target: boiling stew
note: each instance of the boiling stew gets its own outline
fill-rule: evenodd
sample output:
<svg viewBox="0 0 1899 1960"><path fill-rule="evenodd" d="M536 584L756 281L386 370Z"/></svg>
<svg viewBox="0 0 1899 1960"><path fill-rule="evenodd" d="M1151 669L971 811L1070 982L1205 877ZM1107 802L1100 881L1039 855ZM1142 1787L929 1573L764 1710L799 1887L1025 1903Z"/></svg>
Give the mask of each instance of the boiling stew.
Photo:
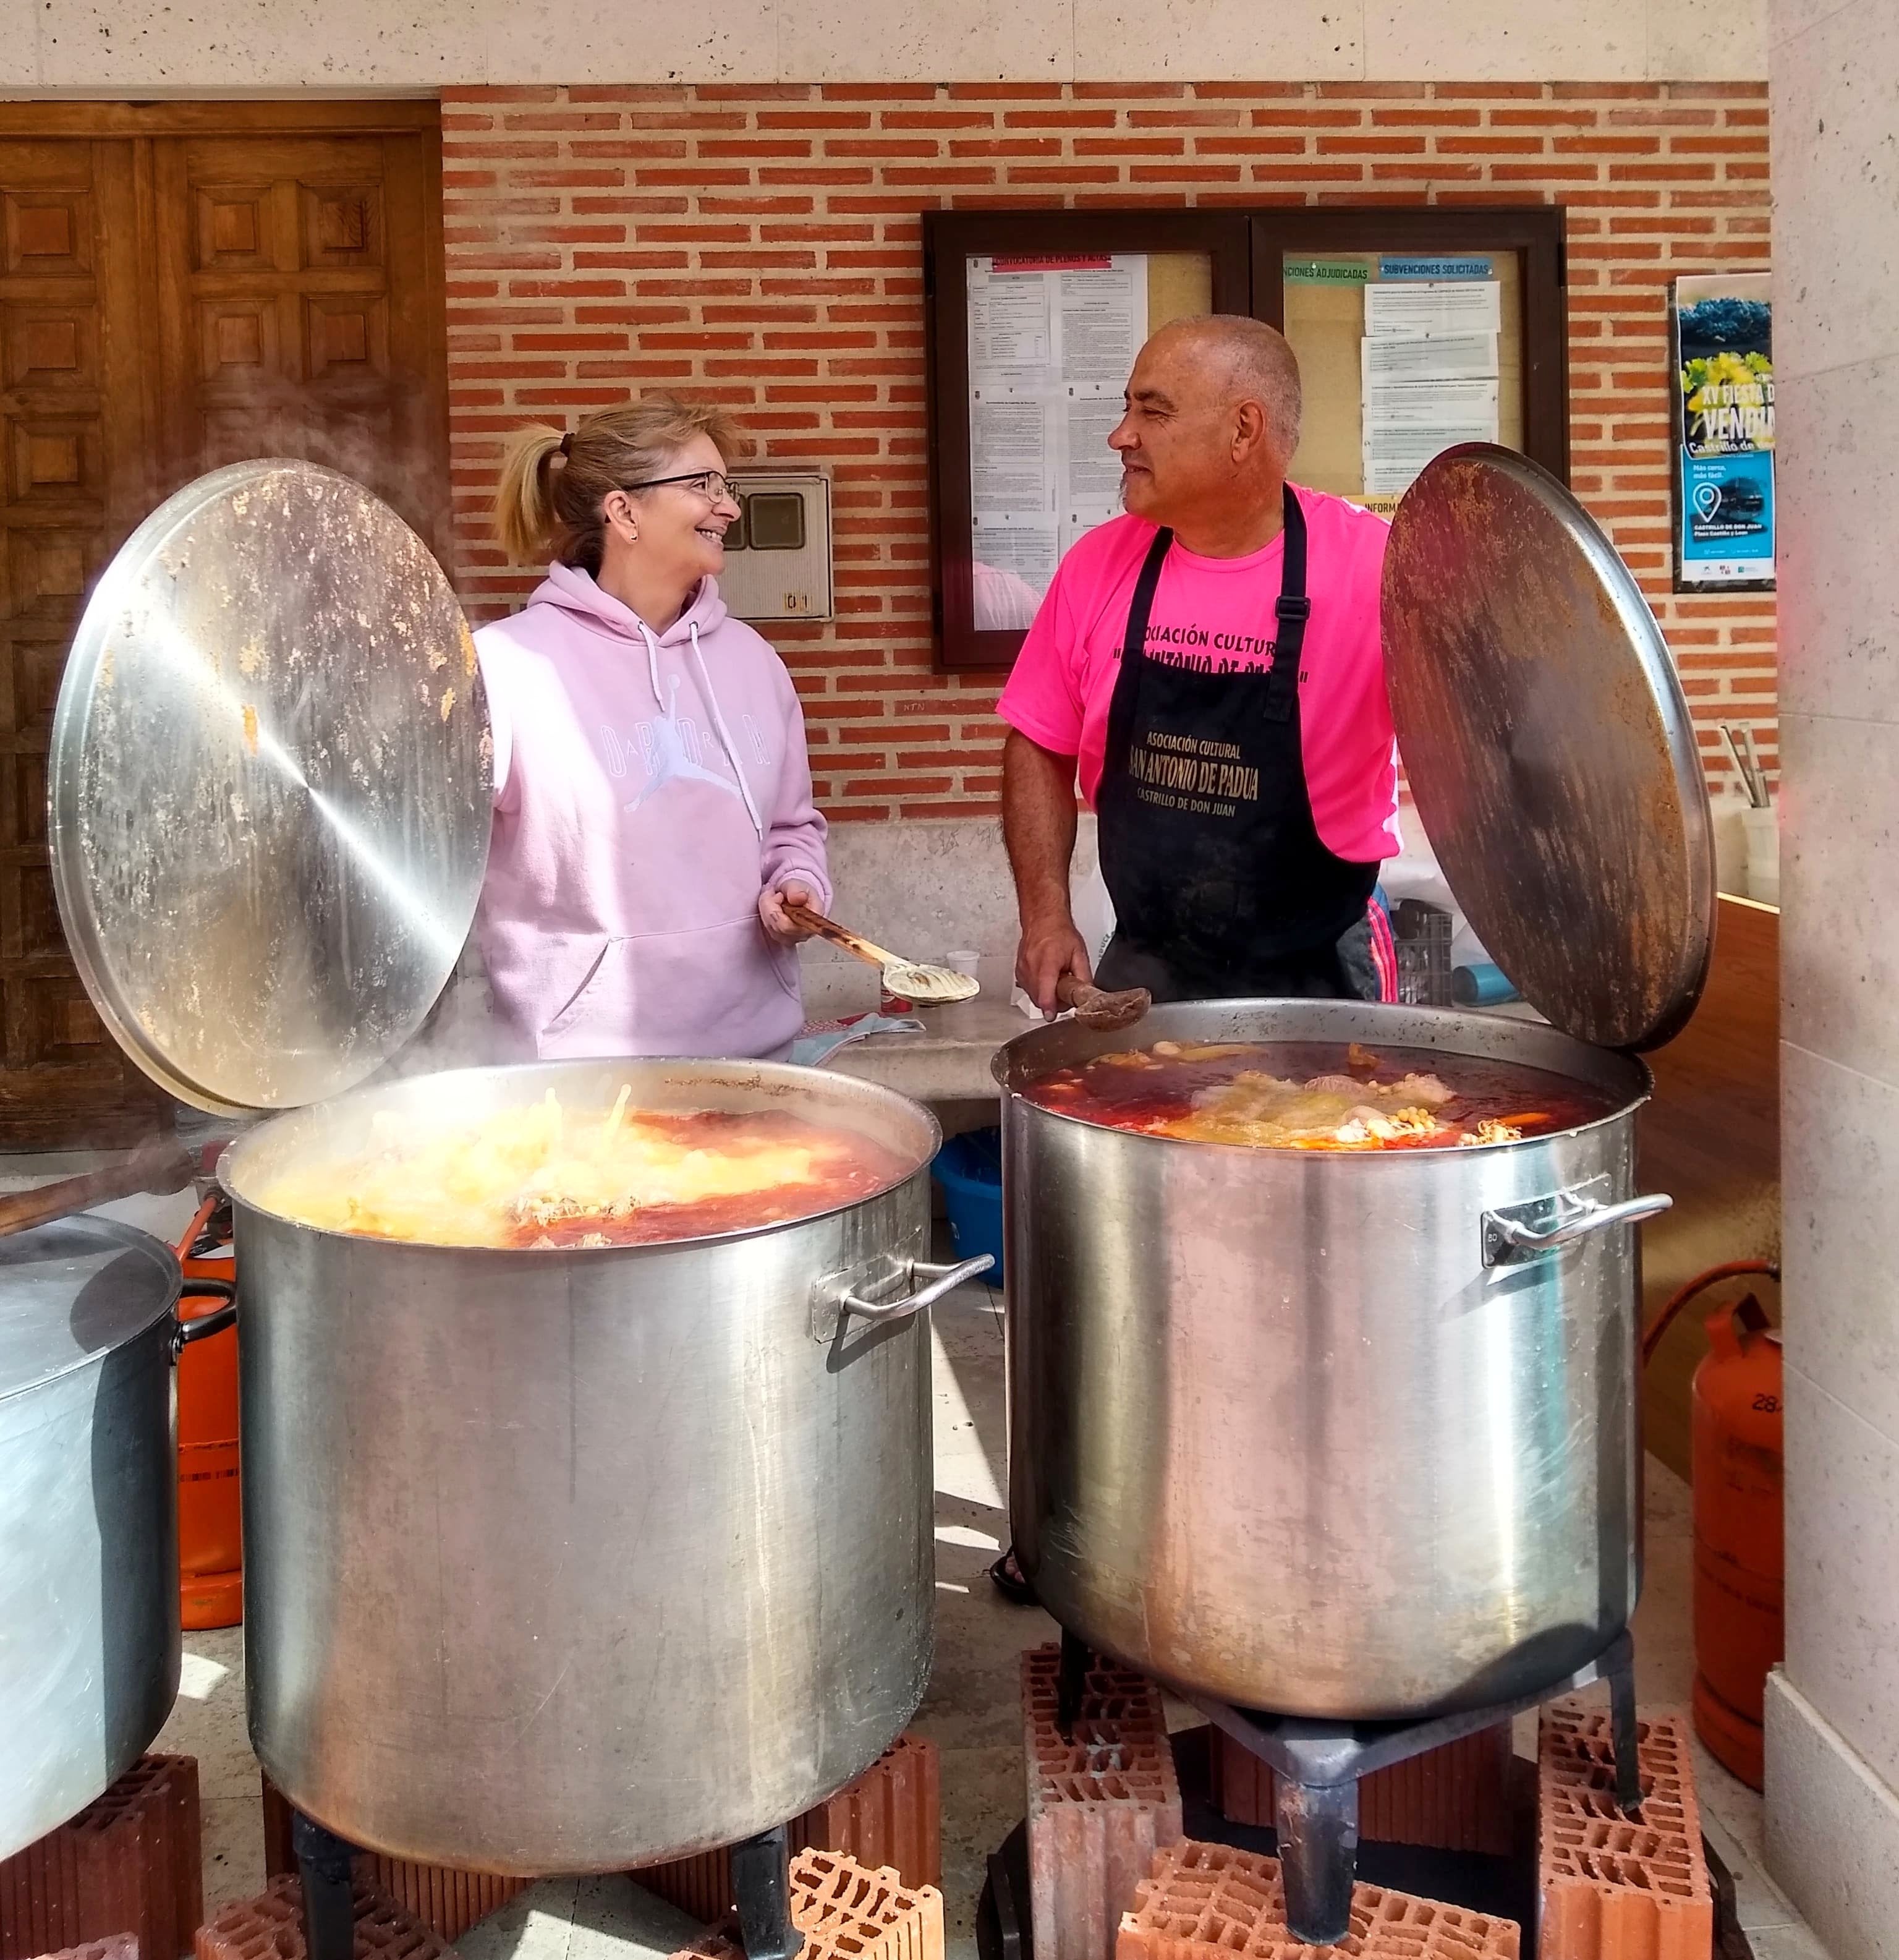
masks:
<svg viewBox="0 0 1899 1960"><path fill-rule="evenodd" d="M1433 1148L1503 1143L1575 1127L1610 1114L1617 1106L1602 1093L1567 1077L1516 1064L1425 1050L1315 1042L1219 1043L1162 1041L1054 1069L1024 1090L1030 1102L1092 1123L1169 1138L1256 1147L1341 1150Z"/></svg>
<svg viewBox="0 0 1899 1960"><path fill-rule="evenodd" d="M855 1201L893 1185L908 1167L892 1153L851 1130L819 1125L786 1112L657 1112L631 1109L625 1087L611 1111L568 1112L551 1090L544 1102L415 1134L412 1119L380 1118L371 1149L360 1157L290 1172L259 1192L266 1208L323 1230L432 1244L539 1249L642 1243L698 1237L785 1222Z"/></svg>

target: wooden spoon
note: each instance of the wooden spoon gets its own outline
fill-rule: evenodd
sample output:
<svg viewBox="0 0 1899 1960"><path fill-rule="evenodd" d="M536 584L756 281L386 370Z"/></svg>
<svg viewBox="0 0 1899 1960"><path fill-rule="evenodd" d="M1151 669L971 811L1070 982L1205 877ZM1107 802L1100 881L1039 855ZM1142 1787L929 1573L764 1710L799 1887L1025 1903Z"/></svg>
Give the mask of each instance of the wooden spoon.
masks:
<svg viewBox="0 0 1899 1960"><path fill-rule="evenodd" d="M972 998L980 991L978 981L973 976L942 968L913 963L849 931L807 907L787 903L783 907L786 917L794 924L837 945L860 959L881 968L883 988L891 994L924 1004L947 1004Z"/></svg>
<svg viewBox="0 0 1899 1960"><path fill-rule="evenodd" d="M178 1190L192 1180L197 1166L177 1138L161 1135L147 1139L118 1164L0 1198L0 1236L19 1233L97 1205L146 1192L164 1194Z"/></svg>
<svg viewBox="0 0 1899 1960"><path fill-rule="evenodd" d="M1144 1017L1153 1003L1149 991L1139 988L1110 992L1077 980L1072 974L1064 974L1057 983L1058 1004L1074 1011L1077 1020L1089 1029L1111 1032L1131 1025Z"/></svg>

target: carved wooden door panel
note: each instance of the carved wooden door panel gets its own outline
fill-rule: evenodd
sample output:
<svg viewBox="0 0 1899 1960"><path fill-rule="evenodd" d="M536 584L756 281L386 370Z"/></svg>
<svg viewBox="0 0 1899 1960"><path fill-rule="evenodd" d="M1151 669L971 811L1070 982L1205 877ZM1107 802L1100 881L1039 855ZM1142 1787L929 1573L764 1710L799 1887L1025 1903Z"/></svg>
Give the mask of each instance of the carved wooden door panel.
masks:
<svg viewBox="0 0 1899 1960"><path fill-rule="evenodd" d="M53 899L46 827L46 758L51 721L66 651L91 581L152 504L150 428L139 336L138 209L132 145L124 141L0 141L0 212L4 212L4 261L0 268L0 1149L125 1143L151 1130L161 1106L157 1092L122 1055L93 1012L68 956Z"/></svg>
<svg viewBox="0 0 1899 1960"><path fill-rule="evenodd" d="M407 135L224 135L161 140L155 155L168 488L228 462L270 454L299 457L343 470L381 495L443 553L449 519L437 142Z"/></svg>
<svg viewBox="0 0 1899 1960"><path fill-rule="evenodd" d="M449 502L439 116L433 103L0 103L0 1150L118 1146L149 1132L170 1109L98 1023L67 954L52 896L45 817L46 750L63 663L87 591L125 538L166 495L222 463L275 453L305 457L354 474L386 497L448 562Z"/></svg>

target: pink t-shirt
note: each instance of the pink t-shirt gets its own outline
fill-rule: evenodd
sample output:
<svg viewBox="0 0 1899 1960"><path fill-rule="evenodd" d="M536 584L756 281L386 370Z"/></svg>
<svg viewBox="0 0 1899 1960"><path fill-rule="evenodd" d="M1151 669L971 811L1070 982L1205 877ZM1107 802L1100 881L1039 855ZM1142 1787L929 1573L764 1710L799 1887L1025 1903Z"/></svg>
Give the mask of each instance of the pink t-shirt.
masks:
<svg viewBox="0 0 1899 1960"><path fill-rule="evenodd" d="M1301 746L1308 791L1319 838L1337 857L1355 863L1373 862L1398 852L1396 749L1386 692L1380 628L1381 573L1388 526L1383 519L1341 498L1302 488L1296 491L1308 525L1308 593L1312 603L1300 674ZM1001 718L1032 741L1055 753L1077 755L1081 791L1092 807L1102 768L1109 712L1137 576L1156 532L1152 523L1126 514L1085 534L1064 556L1030 628L998 705ZM1209 558L1172 546L1158 581L1144 650L1150 659L1229 671L1270 666L1283 549L1283 534L1260 551L1236 558Z"/></svg>

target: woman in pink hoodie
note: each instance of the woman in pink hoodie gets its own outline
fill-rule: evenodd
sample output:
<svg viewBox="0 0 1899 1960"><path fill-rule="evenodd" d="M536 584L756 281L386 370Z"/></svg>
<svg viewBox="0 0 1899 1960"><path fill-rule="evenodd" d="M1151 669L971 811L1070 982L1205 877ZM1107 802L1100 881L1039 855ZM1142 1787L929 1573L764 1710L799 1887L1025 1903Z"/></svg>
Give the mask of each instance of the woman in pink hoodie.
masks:
<svg viewBox="0 0 1899 1960"><path fill-rule="evenodd" d="M510 438L495 509L498 536L517 563L552 557L547 577L521 612L475 635L495 732L495 813L490 860L476 927L498 1008L531 1053L542 1058L638 1055L764 1057L784 1055L803 1021L790 902L829 907L824 820L814 807L800 705L784 665L762 637L727 614L716 587L726 529L739 515L724 470L739 433L721 409L659 394L587 418L572 434L530 425Z"/></svg>

